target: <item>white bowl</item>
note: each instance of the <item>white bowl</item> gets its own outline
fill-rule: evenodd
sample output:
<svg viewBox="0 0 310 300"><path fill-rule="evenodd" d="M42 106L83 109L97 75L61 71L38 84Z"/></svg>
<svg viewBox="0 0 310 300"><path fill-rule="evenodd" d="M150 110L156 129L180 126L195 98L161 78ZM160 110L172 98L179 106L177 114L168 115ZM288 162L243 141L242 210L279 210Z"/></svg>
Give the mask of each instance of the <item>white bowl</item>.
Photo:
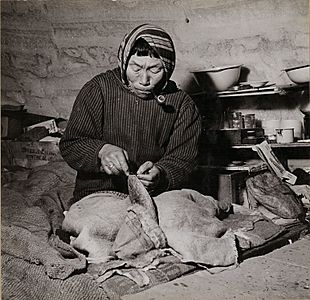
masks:
<svg viewBox="0 0 310 300"><path fill-rule="evenodd" d="M202 87L206 86L207 83L212 84L217 91L222 91L226 90L235 84L239 80L241 69L241 65L228 65L226 66L214 67L210 69L198 71L192 71L198 84Z"/></svg>
<svg viewBox="0 0 310 300"><path fill-rule="evenodd" d="M300 83L304 83L309 82L310 66L308 65L303 65L305 66L301 66L285 69L286 73L291 81L297 84Z"/></svg>

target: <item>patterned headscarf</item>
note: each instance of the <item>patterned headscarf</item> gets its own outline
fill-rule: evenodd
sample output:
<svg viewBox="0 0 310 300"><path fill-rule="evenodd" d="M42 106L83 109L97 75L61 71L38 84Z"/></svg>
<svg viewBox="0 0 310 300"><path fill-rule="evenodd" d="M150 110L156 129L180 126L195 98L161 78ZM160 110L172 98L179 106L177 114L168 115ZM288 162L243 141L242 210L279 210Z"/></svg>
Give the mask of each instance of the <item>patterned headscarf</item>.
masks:
<svg viewBox="0 0 310 300"><path fill-rule="evenodd" d="M174 45L172 40L168 33L159 27L149 24L143 24L133 29L130 33L126 35L120 45L118 52L118 62L121 72L121 77L124 84L126 83L126 67L128 62L129 56L130 51L137 39L142 38L152 47L153 47L158 54L163 63L166 74L166 81L168 81L172 74L175 66L175 58L176 60Z"/></svg>

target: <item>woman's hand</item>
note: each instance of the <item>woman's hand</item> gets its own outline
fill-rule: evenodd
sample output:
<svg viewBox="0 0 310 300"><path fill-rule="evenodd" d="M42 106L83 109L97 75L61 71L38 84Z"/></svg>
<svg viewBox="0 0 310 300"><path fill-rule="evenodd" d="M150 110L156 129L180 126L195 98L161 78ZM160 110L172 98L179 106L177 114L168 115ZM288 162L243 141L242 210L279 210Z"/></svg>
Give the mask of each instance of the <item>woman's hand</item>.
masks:
<svg viewBox="0 0 310 300"><path fill-rule="evenodd" d="M129 169L127 161L128 161L128 153L123 149L117 146L110 144L105 144L101 149L99 152L98 156L101 162L101 166L100 168L102 172L103 170L106 174L113 175L118 175L121 173L123 173L128 176L129 174Z"/></svg>
<svg viewBox="0 0 310 300"><path fill-rule="evenodd" d="M146 162L140 166L137 172L137 176L138 178L150 193L154 192L158 186L158 185L160 181L161 172L159 168L152 163L151 161Z"/></svg>

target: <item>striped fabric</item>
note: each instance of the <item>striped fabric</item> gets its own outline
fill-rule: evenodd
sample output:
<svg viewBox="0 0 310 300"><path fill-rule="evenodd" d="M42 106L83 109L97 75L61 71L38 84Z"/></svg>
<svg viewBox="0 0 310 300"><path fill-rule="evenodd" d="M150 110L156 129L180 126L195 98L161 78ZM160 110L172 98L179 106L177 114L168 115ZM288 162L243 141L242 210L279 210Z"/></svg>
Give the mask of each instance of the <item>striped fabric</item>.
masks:
<svg viewBox="0 0 310 300"><path fill-rule="evenodd" d="M118 60L119 66L121 70L121 76L124 84L126 81L126 68L129 57L128 57L131 49L137 39L142 38L152 47L154 48L160 57L163 63L166 74L166 80L169 80L173 72L175 65L175 51L172 39L171 38L168 33L159 27L149 24L144 24L137 27L124 37L123 41L122 41L118 51Z"/></svg>
<svg viewBox="0 0 310 300"><path fill-rule="evenodd" d="M197 108L191 98L185 93L180 90L170 80L165 91L166 105L158 105L155 99L147 100L141 99L124 87L120 77L119 68L97 75L82 88L76 100L64 135L60 143L60 150L63 157L71 167L78 171L74 195L75 201L91 193L104 190L112 190L127 193L127 178L123 176L110 176L99 171L100 164L98 154L103 145L107 143L116 145L126 150L129 154L130 166L133 172L143 163L148 160L152 161L166 172L168 177L168 184L167 189L173 189L180 188L195 165L197 154L197 147L200 130L200 120Z"/></svg>

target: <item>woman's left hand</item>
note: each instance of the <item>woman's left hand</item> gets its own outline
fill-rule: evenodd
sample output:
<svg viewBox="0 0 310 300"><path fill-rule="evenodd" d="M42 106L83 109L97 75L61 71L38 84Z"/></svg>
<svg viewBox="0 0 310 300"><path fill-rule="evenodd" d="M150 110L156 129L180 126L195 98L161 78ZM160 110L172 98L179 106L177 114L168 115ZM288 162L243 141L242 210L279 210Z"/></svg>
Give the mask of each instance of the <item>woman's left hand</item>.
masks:
<svg viewBox="0 0 310 300"><path fill-rule="evenodd" d="M159 168L154 165L151 161L147 161L140 166L137 172L137 176L138 178L150 193L154 192L158 186L160 179L161 173Z"/></svg>

